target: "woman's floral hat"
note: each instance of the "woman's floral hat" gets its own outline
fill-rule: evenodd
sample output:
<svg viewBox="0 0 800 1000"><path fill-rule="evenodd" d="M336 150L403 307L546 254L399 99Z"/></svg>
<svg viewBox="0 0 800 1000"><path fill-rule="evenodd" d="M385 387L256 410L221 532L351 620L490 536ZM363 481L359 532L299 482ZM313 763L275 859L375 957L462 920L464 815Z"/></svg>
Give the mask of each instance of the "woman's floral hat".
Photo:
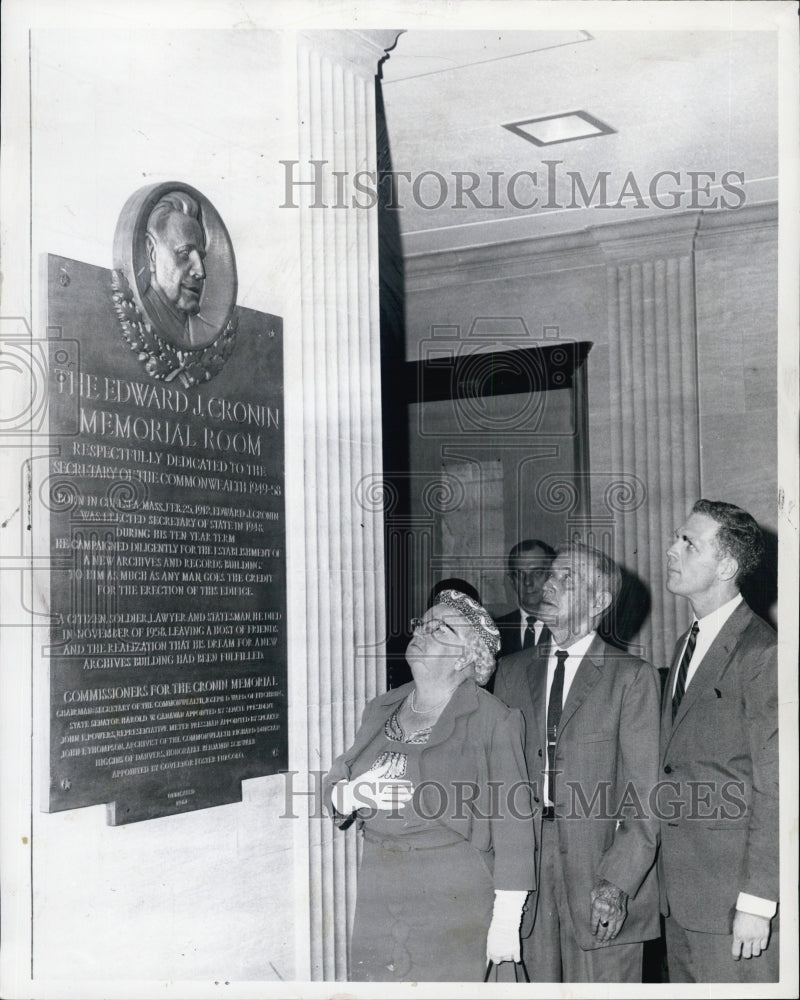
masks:
<svg viewBox="0 0 800 1000"><path fill-rule="evenodd" d="M440 592L436 597L436 602L444 604L459 612L473 627L492 654L496 656L499 652L501 644L500 632L488 612L476 601L457 590L448 589Z"/></svg>

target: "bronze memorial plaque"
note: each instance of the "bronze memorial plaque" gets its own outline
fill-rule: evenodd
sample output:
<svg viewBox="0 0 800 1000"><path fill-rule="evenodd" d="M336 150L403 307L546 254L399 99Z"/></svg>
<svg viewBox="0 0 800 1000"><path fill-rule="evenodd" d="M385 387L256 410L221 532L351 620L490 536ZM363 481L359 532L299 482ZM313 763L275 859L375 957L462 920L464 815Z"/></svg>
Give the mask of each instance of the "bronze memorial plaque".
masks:
<svg viewBox="0 0 800 1000"><path fill-rule="evenodd" d="M50 255L47 264L51 458L41 493L50 517L50 636L49 812L108 802L109 822L119 824L240 800L240 780L287 769L285 530L282 319L236 306L236 265L230 238L217 212L201 193L176 181L137 190L122 210L115 237L113 271Z"/></svg>

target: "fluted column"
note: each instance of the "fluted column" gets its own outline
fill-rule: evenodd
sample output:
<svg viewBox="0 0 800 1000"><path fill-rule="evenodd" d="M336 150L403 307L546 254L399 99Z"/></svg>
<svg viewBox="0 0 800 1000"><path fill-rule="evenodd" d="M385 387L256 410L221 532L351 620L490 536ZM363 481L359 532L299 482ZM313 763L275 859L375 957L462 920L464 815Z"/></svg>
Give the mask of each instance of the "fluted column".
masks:
<svg viewBox="0 0 800 1000"><path fill-rule="evenodd" d="M299 150L296 180L307 181L319 176L325 195L312 185L294 187L300 218L302 364L304 477L307 766L310 772L324 770L352 740L365 703L384 687L383 637L385 632L383 530L382 505L363 503L363 485L381 474L380 346L379 335L377 210L352 206L353 178L358 171L376 171L374 79L379 62L399 32L335 31L297 35L297 67ZM347 939L355 905L356 837L335 831L329 821L309 819L310 931L310 975L315 981L347 978ZM334 171L344 175L344 198L337 191ZM310 161L328 161L315 169Z"/></svg>
<svg viewBox="0 0 800 1000"><path fill-rule="evenodd" d="M673 645L686 620L686 606L665 590L666 552L673 529L681 525L700 490L699 416L697 382L697 337L694 296L694 240L700 214L689 213L678 216L599 227L593 232L607 259L608 327L610 355L612 458L615 473L633 473L645 483L646 500L629 513L617 515L615 530L616 557L630 571L638 575L652 595L651 613L634 642L642 646L642 654L659 667L668 665Z"/></svg>

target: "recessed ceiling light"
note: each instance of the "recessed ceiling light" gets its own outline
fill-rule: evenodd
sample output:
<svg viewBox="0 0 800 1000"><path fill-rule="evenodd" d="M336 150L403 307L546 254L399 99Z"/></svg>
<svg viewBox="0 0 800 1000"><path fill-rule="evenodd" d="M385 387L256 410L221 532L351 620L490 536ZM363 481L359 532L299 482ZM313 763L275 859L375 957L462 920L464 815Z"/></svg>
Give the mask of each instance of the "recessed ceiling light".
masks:
<svg viewBox="0 0 800 1000"><path fill-rule="evenodd" d="M538 146L547 146L564 142L610 134L614 134L616 130L584 111L579 110L520 121L503 125L503 127Z"/></svg>

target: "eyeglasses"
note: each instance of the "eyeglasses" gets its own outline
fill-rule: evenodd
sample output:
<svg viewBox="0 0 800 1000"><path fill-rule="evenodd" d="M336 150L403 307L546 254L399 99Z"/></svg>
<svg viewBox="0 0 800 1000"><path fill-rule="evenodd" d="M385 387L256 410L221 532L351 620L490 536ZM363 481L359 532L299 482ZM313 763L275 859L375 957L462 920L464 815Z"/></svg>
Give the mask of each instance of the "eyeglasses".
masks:
<svg viewBox="0 0 800 1000"><path fill-rule="evenodd" d="M410 620L411 632L419 631L423 635L432 635L446 628L453 630L444 620L434 618L426 621L420 618L416 617Z"/></svg>

